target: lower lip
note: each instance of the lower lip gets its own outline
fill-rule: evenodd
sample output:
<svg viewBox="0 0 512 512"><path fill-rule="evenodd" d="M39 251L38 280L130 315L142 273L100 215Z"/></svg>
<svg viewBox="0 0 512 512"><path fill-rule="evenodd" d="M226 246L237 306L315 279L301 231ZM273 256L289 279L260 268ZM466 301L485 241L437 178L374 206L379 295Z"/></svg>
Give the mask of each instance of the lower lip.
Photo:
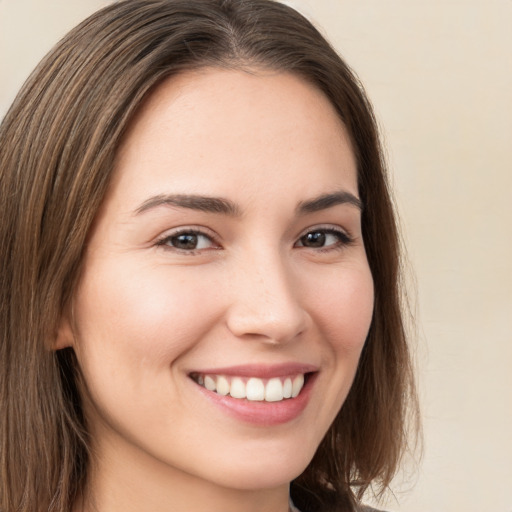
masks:
<svg viewBox="0 0 512 512"><path fill-rule="evenodd" d="M309 401L312 388L316 379L317 373L309 374L305 384L300 393L297 397L283 400L278 402L254 401L250 401L246 399L236 399L229 396L220 395L201 386L193 381L197 389L212 403L220 408L228 414L238 420L247 423L260 426L273 426L287 423L299 417L306 407Z"/></svg>

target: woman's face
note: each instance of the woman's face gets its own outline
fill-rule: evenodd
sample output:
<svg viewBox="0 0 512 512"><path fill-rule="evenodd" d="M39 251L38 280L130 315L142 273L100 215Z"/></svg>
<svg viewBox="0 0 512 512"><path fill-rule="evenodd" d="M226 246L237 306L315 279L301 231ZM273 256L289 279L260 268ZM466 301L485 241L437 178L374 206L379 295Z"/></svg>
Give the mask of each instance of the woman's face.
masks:
<svg viewBox="0 0 512 512"><path fill-rule="evenodd" d="M88 391L86 411L101 474L119 470L135 481L141 475L170 476L239 489L262 489L285 485L304 470L348 394L371 321L373 305L373 285L362 238L355 159L345 129L325 95L297 77L287 74L207 69L171 78L158 88L136 117L118 155L113 182L89 238L82 277L73 305L73 325L63 328L77 353Z"/></svg>

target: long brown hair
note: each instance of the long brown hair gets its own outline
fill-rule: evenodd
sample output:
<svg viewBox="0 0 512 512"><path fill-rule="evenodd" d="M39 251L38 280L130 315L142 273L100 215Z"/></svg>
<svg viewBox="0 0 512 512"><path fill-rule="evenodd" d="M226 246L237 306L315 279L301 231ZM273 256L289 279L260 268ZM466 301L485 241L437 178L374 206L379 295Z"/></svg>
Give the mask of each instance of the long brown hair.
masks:
<svg viewBox="0 0 512 512"><path fill-rule="evenodd" d="M88 469L88 435L78 391L79 371L72 350L51 351L59 321L75 290L88 234L109 182L117 149L131 119L146 96L163 79L181 71L205 66L254 67L294 73L321 89L336 108L349 133L357 159L359 192L364 205L363 234L375 288L375 307L370 331L350 394L308 468L292 484L292 496L302 510L352 510L363 492L373 483L386 487L395 473L406 441L407 411L415 410L414 386L401 306L399 242L375 120L369 103L357 78L318 32L305 18L290 8L269 0L123 0L96 13L68 34L39 65L21 91L0 127L0 367L0 511L40 511L68 512L83 489Z"/></svg>

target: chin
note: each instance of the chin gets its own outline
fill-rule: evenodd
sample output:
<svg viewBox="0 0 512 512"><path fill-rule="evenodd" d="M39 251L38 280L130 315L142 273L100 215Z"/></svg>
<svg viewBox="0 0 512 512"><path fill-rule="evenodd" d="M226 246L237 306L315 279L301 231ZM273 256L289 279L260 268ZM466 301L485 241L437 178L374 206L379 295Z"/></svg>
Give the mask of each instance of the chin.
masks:
<svg viewBox="0 0 512 512"><path fill-rule="evenodd" d="M304 453L298 454L296 449L281 452L274 452L270 458L263 451L258 455L249 454L245 457L241 455L240 460L225 461L224 465L217 463L215 474L210 477L216 480L217 484L235 489L248 491L253 490L271 489L283 486L288 486L290 482L302 474L310 463L314 453Z"/></svg>

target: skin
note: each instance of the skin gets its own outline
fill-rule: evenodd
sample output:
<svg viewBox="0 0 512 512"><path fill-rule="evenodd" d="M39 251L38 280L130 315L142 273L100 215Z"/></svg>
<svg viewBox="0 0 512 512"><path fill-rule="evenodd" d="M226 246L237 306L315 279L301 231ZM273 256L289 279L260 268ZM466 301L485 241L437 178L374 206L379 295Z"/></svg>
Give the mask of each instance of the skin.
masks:
<svg viewBox="0 0 512 512"><path fill-rule="evenodd" d="M205 69L176 76L159 86L139 112L119 152L113 182L93 228L85 256L83 276L73 301L72 318L63 318L56 347L74 346L85 380L85 412L92 434L93 456L86 501L75 509L108 511L287 512L289 482L305 469L350 389L372 317L373 286L361 232L361 211L355 203L342 202L313 211L297 211L302 203L336 191L358 197L355 159L347 134L331 104L321 92L292 74ZM294 419L278 425L255 425L232 416L208 400L189 375L194 370L247 364L270 365L290 362L313 364L318 370L306 408ZM237 212L219 213L163 204L148 206L147 200L165 194L212 196L233 202ZM176 230L200 231L195 248L180 249ZM312 245L307 233L321 242Z"/></svg>

